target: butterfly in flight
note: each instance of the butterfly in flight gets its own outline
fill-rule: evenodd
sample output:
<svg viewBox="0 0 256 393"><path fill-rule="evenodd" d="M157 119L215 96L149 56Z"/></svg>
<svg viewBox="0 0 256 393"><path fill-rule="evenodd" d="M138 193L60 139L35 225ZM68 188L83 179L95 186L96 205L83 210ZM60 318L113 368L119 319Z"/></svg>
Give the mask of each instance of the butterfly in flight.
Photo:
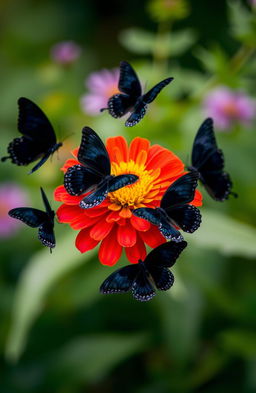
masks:
<svg viewBox="0 0 256 393"><path fill-rule="evenodd" d="M200 180L211 197L217 201L223 201L227 199L231 193L235 196L238 194L231 192L232 182L228 173L224 172L224 158L222 150L218 148L213 127L213 121L211 118L207 118L202 124L199 129L194 140L192 152L192 165L187 169L198 174Z"/></svg>
<svg viewBox="0 0 256 393"><path fill-rule="evenodd" d="M22 207L11 209L8 213L11 217L19 220L23 222L29 226L34 228L38 228L38 237L42 244L50 248L50 252L54 248L56 244L54 232L54 220L55 212L52 210L48 200L44 191L41 187L41 194L45 208L45 211L29 207Z"/></svg>
<svg viewBox="0 0 256 393"><path fill-rule="evenodd" d="M82 131L82 138L77 157L80 164L70 167L65 174L64 179L64 186L69 195L78 196L91 191L93 192L80 201L80 207L86 209L94 207L103 202L109 192L113 192L125 186L132 184L138 180L138 176L131 174L126 174L115 176L111 175L111 168L109 155L102 141L95 131L88 127L84 127Z"/></svg>
<svg viewBox="0 0 256 393"><path fill-rule="evenodd" d="M157 84L145 94L142 94L142 90L140 82L132 66L127 61L122 61L120 64L120 74L118 88L121 93L116 94L109 98L107 108L102 108L101 111L108 110L111 116L115 118L120 118L128 112L132 112L130 116L125 122L125 126L130 127L136 125L144 116L146 112L147 106L149 104L154 100L164 87L168 85L173 79L171 77L163 80Z"/></svg>
<svg viewBox="0 0 256 393"><path fill-rule="evenodd" d="M194 198L196 187L197 187L198 177L197 173L191 172L182 176L173 183L166 191L161 200L160 206L154 209L144 207L133 210L134 215L148 221L154 225L158 226L161 233L167 240L172 240L175 242L181 242L183 238L177 227L181 228L184 232L192 233L199 228L201 221L201 215L199 209L194 206L189 204Z"/></svg>
<svg viewBox="0 0 256 393"><path fill-rule="evenodd" d="M128 265L112 273L102 284L99 291L104 294L123 293L131 291L134 298L140 301L150 301L156 294L155 290L165 291L171 288L174 282L174 277L169 268L173 266L180 254L188 244L184 241L183 241L179 243L170 242L165 243L152 250L146 257L144 261L139 260L137 264Z"/></svg>
<svg viewBox="0 0 256 393"><path fill-rule="evenodd" d="M54 130L49 120L41 109L37 105L27 98L22 97L18 99L19 114L18 119L18 129L22 136L17 138L10 142L7 150L10 156L3 157L0 161L4 161L8 159L13 163L19 166L25 166L39 159L41 160L34 166L30 172L30 174L39 169L55 151L59 149L62 145L62 143L57 143Z"/></svg>

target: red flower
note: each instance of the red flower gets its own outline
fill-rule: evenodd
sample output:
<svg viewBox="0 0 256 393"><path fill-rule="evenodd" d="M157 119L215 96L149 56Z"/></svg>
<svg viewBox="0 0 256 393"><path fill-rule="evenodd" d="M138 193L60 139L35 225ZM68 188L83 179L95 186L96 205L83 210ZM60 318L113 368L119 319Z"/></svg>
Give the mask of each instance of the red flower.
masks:
<svg viewBox="0 0 256 393"><path fill-rule="evenodd" d="M108 138L106 146L111 162L111 174L116 175L127 173L136 174L140 178L136 183L129 185L109 194L106 200L101 204L91 209L83 209L79 207L79 203L85 196L70 196L62 185L55 189L55 199L63 203L56 212L60 223L68 223L74 229L80 231L76 239L76 246L82 253L94 248L100 242L99 259L103 265L114 265L119 259L124 247L128 260L132 263L137 263L139 259L144 260L146 256L145 243L153 249L166 241L156 226L152 225L147 221L132 215L132 209L142 207L158 207L165 191L174 181L185 173L183 163L175 154L159 145L151 145L147 139L136 137L128 147L126 140L122 136L118 137ZM76 157L78 149L72 151L75 159L68 159L62 169L65 173L70 166L78 164ZM191 204L198 206L202 206L202 197L200 192L196 191L194 199Z"/></svg>

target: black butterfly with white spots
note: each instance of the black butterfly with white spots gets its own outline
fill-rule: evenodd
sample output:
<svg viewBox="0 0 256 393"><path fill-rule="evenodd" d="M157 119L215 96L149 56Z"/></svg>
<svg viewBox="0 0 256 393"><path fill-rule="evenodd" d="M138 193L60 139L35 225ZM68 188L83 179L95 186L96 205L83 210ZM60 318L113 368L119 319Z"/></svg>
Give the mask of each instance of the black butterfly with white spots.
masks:
<svg viewBox="0 0 256 393"><path fill-rule="evenodd" d="M173 183L166 191L161 200L160 207L154 209L144 207L133 210L134 215L148 221L154 225L158 226L161 233L167 240L172 240L175 242L181 242L183 238L177 227L181 228L184 232L192 233L199 228L201 221L201 215L199 209L194 206L189 204L194 198L196 187L197 187L198 177L197 173L191 172L182 176Z"/></svg>
<svg viewBox="0 0 256 393"><path fill-rule="evenodd" d="M62 143L57 143L55 132L49 120L41 109L33 102L26 98L22 97L18 99L19 114L18 119L18 129L22 136L17 138L10 142L7 150L10 156L3 157L1 161L11 160L11 162L19 166L25 166L37 160L41 160L31 169L30 174L34 172L40 168L54 152L62 146Z"/></svg>
<svg viewBox="0 0 256 393"><path fill-rule="evenodd" d="M50 248L50 252L54 248L56 244L54 232L54 220L55 212L52 210L48 200L44 191L41 187L41 194L45 208L45 211L29 207L20 207L12 209L8 212L9 216L13 218L17 219L23 222L27 225L34 228L38 228L38 237L42 244Z"/></svg>
<svg viewBox="0 0 256 393"><path fill-rule="evenodd" d="M125 186L132 184L138 180L138 176L131 174L126 174L115 176L111 175L111 168L109 155L102 141L95 131L88 127L84 127L82 131L82 138L77 157L80 164L70 167L64 175L64 186L69 195L78 196L91 191L93 192L89 195L84 197L80 203L81 208L86 209L94 207L103 202L106 198L108 193L115 191Z"/></svg>
<svg viewBox="0 0 256 393"><path fill-rule="evenodd" d="M211 197L217 201L222 201L227 200L230 194L237 195L231 191L232 187L232 182L230 176L227 172L224 172L224 156L222 150L218 148L213 127L213 119L207 118L200 127L197 133L193 144L192 155L192 165L187 169L198 174L200 180Z"/></svg>
<svg viewBox="0 0 256 393"><path fill-rule="evenodd" d="M173 266L181 253L188 244L184 241L178 243L171 242L165 243L152 250L146 257L144 261L139 260L138 264L129 265L119 269L111 274L102 284L99 291L104 294L125 293L131 291L134 298L140 301L150 301L156 294L156 290L165 291L171 288L174 282L174 277L169 268Z"/></svg>
<svg viewBox="0 0 256 393"><path fill-rule="evenodd" d="M147 106L149 104L154 100L164 87L168 85L173 79L172 77L164 79L143 95L140 82L135 71L129 63L123 60L120 64L120 74L118 87L121 92L122 93L116 94L109 98L107 108L102 108L101 111L108 110L111 116L115 118L119 118L131 111L130 117L125 121L125 126L131 127L137 124L144 116L146 112Z"/></svg>

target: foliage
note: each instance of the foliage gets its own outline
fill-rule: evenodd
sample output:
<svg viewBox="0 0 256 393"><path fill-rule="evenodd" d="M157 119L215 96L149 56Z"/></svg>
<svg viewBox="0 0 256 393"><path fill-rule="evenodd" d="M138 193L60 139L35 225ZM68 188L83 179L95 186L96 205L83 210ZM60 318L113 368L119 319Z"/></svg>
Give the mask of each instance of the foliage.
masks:
<svg viewBox="0 0 256 393"><path fill-rule="evenodd" d="M174 268L175 284L170 291L158 294L150 303L138 303L128 295L102 296L98 291L100 284L115 268L101 266L93 252L81 255L74 247L74 235L68 227L56 224L57 246L52 255L41 247L32 228L23 227L11 239L1 239L0 308L3 316L0 329L1 365L1 391L11 393L54 392L58 393L103 392L167 393L214 392L251 393L256 390L255 369L256 350L255 239L256 196L255 175L255 122L247 127L237 124L225 132L216 131L218 143L224 152L227 170L231 175L238 198L231 198L224 203L214 202L205 192L201 227L194 235L185 235L189 245ZM181 2L176 14L165 13L163 0L122 3L111 1L106 5L96 2L43 1L37 4L31 0L20 2L2 1L0 8L3 20L1 42L1 156L11 138L16 136L17 98L24 95L41 105L52 121L60 139L67 138L59 152L59 161L56 156L34 175L26 176L28 169L1 162L1 183L12 181L27 188L32 204L40 207L39 187L44 186L48 196L62 181L60 168L80 139L80 130L85 125L92 126L103 138L122 134L129 140L138 135L171 149L188 165L193 138L205 115L202 104L208 92L222 84L241 91L255 99L255 39L256 13L247 1ZM145 118L135 127L126 129L122 120L113 119L106 113L91 117L81 111L79 100L84 91L84 81L90 73L103 68L116 68L120 60L130 61L147 87L170 75L174 80L151 105ZM73 40L83 47L80 59L68 66L57 65L49 58L52 45L65 40ZM123 255L120 266L128 264ZM51 197L54 210L59 206Z"/></svg>

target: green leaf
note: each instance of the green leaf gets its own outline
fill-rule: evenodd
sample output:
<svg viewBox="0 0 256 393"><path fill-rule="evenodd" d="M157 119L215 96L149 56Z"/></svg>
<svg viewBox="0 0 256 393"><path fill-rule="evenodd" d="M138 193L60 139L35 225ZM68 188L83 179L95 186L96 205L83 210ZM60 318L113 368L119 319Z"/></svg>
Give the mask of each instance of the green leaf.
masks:
<svg viewBox="0 0 256 393"><path fill-rule="evenodd" d="M129 357L145 348L148 342L148 337L144 334L104 334L100 335L93 335L77 338L69 343L54 356L52 356L48 371L50 378L54 381L61 381L62 385L74 384L81 382L92 382L101 379L111 371L111 369Z"/></svg>
<svg viewBox="0 0 256 393"><path fill-rule="evenodd" d="M254 13L246 8L241 2L237 1L229 2L229 14L231 22L231 28L232 32L236 38L248 45L255 47L256 33L256 17Z"/></svg>
<svg viewBox="0 0 256 393"><path fill-rule="evenodd" d="M154 54L160 57L176 56L180 55L186 51L190 46L194 44L196 37L192 30L184 30L179 32L175 32L164 34L156 35L150 32L145 31L141 29L132 28L125 30L121 33L119 38L122 45L127 49L132 52L139 54Z"/></svg>
<svg viewBox="0 0 256 393"><path fill-rule="evenodd" d="M41 311L44 304L45 297L49 289L64 275L73 269L88 261L92 255L92 252L86 255L81 255L74 245L74 235L62 238L57 247L53 252L51 256L48 249L44 249L33 256L23 273L18 284L15 296L12 317L12 322L6 349L6 355L12 361L17 360L24 348L29 330L35 319Z"/></svg>
<svg viewBox="0 0 256 393"><path fill-rule="evenodd" d="M206 210L202 209L202 223L200 227L193 235L189 237L189 241L204 247L215 248L224 254L231 255L238 255L249 258L254 258L256 255L256 229L246 224L240 222L223 214L216 211Z"/></svg>
<svg viewBox="0 0 256 393"><path fill-rule="evenodd" d="M221 333L220 340L225 349L230 352L245 358L255 358L256 354L256 335L254 331L243 330L235 329L231 329Z"/></svg>
<svg viewBox="0 0 256 393"><path fill-rule="evenodd" d="M141 29L132 28L122 31L120 34L119 39L122 45L127 49L132 52L140 54L148 54L153 52L155 43L155 38L154 34Z"/></svg>

